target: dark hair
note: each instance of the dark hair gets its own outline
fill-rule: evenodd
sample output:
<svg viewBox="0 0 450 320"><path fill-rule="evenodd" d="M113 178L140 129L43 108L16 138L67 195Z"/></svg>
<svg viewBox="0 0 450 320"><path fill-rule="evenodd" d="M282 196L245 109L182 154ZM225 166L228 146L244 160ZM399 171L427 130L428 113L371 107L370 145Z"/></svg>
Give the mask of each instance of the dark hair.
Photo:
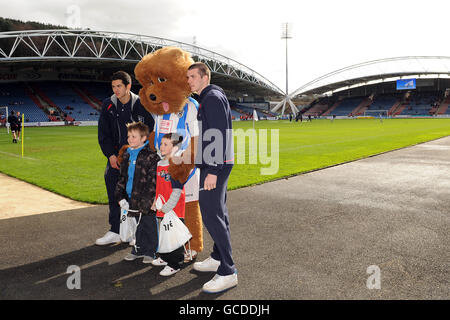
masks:
<svg viewBox="0 0 450 320"><path fill-rule="evenodd" d="M188 70L197 69L201 77L207 75L209 80L211 80L211 72L207 65L204 63L200 62L196 62L189 67Z"/></svg>
<svg viewBox="0 0 450 320"><path fill-rule="evenodd" d="M145 124L141 122L133 122L126 125L127 127L127 131L129 132L133 130L135 130L139 131L140 135L148 137L149 135L149 127Z"/></svg>
<svg viewBox="0 0 450 320"><path fill-rule="evenodd" d="M168 133L163 136L162 139L169 139L171 142L173 146L177 146L182 143L183 139L183 136L176 133Z"/></svg>
<svg viewBox="0 0 450 320"><path fill-rule="evenodd" d="M131 76L127 73L124 71L116 71L111 77L111 81L118 80L122 80L123 84L126 86L132 83Z"/></svg>

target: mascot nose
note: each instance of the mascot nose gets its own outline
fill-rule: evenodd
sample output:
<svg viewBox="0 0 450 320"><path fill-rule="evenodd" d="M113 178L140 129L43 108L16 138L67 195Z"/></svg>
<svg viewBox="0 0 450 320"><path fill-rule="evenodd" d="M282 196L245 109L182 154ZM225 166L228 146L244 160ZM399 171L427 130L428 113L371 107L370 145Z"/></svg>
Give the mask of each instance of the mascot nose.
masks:
<svg viewBox="0 0 450 320"><path fill-rule="evenodd" d="M150 96L149 96L152 101L155 101L156 100L156 96L154 94L150 94Z"/></svg>

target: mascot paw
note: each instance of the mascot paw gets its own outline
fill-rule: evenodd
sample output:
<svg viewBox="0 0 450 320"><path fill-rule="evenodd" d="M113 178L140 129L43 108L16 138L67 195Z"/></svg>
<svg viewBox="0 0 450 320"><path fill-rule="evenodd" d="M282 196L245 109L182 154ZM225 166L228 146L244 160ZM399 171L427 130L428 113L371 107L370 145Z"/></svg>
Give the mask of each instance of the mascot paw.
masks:
<svg viewBox="0 0 450 320"><path fill-rule="evenodd" d="M194 164L189 164L181 163L180 164L181 160L175 159L170 159L169 161L169 165L168 172L173 179L178 181L182 183L186 182L189 176L189 175L194 167Z"/></svg>
<svg viewBox="0 0 450 320"><path fill-rule="evenodd" d="M118 156L118 160L119 166L122 164L123 160L123 155L126 151L129 146L130 145L124 145L119 151Z"/></svg>

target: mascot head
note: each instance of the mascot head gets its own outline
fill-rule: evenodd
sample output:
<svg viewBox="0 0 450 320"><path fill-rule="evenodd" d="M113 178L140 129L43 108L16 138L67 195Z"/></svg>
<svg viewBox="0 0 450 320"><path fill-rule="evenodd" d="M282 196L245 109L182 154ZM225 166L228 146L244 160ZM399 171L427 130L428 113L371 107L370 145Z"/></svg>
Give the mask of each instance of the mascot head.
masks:
<svg viewBox="0 0 450 320"><path fill-rule="evenodd" d="M176 113L182 110L186 102L187 97L191 94L190 88L187 82L186 76L189 66L194 63L189 53L178 48L174 47L165 47L143 57L134 70L136 78L142 86L142 88L139 93L141 103L148 112L161 115L163 114Z"/></svg>

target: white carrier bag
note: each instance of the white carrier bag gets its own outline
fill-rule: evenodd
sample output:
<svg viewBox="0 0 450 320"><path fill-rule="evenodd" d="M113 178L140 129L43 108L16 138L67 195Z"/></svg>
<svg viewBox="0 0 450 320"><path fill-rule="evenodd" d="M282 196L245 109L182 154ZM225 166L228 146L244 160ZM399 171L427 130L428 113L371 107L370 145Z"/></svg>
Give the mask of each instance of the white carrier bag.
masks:
<svg viewBox="0 0 450 320"><path fill-rule="evenodd" d="M120 237L122 242L130 242L135 239L135 234L137 226L136 220L134 217L130 217L127 215L128 211L122 208L121 207L120 228L120 233L119 231Z"/></svg>
<svg viewBox="0 0 450 320"><path fill-rule="evenodd" d="M158 252L163 253L169 253L181 247L192 238L192 236L185 224L181 221L173 210L172 210L165 214L160 224L159 235L159 245ZM162 200L158 197L156 203L156 207L159 211L162 207Z"/></svg>

